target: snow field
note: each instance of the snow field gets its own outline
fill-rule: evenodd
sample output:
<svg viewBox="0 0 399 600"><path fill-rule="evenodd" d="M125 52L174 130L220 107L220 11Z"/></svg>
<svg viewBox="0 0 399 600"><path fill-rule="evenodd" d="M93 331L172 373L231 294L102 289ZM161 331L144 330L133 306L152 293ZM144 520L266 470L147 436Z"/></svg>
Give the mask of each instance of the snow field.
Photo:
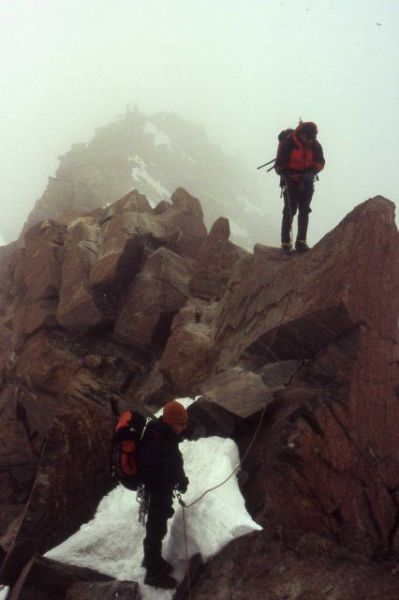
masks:
<svg viewBox="0 0 399 600"><path fill-rule="evenodd" d="M46 554L49 558L80 566L90 567L121 580L134 580L139 583L143 600L170 600L173 592L152 588L143 584L145 572L141 565L143 554L142 543L146 529L138 523L138 505L134 493L119 486L101 500L93 520L82 526L79 531L63 543ZM187 544L189 556L199 552L205 560L217 553L231 540L261 527L252 520L245 508L244 500L240 492L235 474L223 486L210 492L196 504L186 509ZM216 437L211 437L193 441L183 441L180 446L184 459L186 473L190 481L189 488L183 499L186 504L193 502L206 490L220 483L232 472L239 460L237 446L232 440ZM163 543L163 556L175 566L174 576L179 582L184 578L186 566L182 507L175 501L175 514L168 522L168 532Z"/></svg>

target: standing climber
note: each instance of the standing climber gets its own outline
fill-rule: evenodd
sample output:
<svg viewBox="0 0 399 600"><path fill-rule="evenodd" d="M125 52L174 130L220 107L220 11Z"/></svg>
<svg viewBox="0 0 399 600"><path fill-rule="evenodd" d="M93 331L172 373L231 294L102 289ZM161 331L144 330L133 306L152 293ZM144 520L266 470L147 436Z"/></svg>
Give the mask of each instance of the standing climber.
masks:
<svg viewBox="0 0 399 600"><path fill-rule="evenodd" d="M139 468L145 488L145 495L148 505L148 512L146 526L146 534L143 545L144 549L143 565L146 569L146 576L144 582L149 585L166 589L173 589L176 585L176 581L170 574L173 569L172 565L162 558L162 541L167 531L167 520L175 513L172 506L174 489L185 494L189 481L184 472L183 459L178 446L181 436L187 425L188 417L187 412L183 405L173 399L164 406L162 417L149 422L139 448Z"/></svg>
<svg viewBox="0 0 399 600"><path fill-rule="evenodd" d="M282 249L288 254L292 251L291 230L293 219L298 209L298 228L295 249L298 253L309 250L306 240L311 201L314 191L314 178L324 167L325 161L322 147L316 138L318 131L316 124L312 122L301 122L295 130L288 130L280 134L275 167L276 172L281 176L281 186L283 191L284 205L281 232L281 241Z"/></svg>

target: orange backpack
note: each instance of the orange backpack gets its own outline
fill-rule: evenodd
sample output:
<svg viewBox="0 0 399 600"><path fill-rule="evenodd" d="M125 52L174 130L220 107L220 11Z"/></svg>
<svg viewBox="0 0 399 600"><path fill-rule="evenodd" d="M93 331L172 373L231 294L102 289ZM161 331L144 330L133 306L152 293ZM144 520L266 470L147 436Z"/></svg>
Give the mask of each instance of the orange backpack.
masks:
<svg viewBox="0 0 399 600"><path fill-rule="evenodd" d="M112 439L111 466L112 476L125 487L130 490L136 491L142 483L138 466L138 447L144 433L147 421L139 412L125 411L120 416L115 428Z"/></svg>

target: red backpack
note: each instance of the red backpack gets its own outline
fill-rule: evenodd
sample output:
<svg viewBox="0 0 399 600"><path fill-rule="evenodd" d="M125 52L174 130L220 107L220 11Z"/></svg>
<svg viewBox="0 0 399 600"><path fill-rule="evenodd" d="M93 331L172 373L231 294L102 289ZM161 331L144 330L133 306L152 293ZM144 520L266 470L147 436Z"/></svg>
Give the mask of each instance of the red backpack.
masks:
<svg viewBox="0 0 399 600"><path fill-rule="evenodd" d="M279 143L278 147L277 152L282 142L288 138L294 130L295 129L289 128L280 132L278 136L278 141ZM273 158L273 159L262 165L256 168L260 169L271 164L273 165L266 171L268 172L272 171L274 168L274 164L277 158Z"/></svg>
<svg viewBox="0 0 399 600"><path fill-rule="evenodd" d="M144 433L147 421L139 412L134 411L125 411L120 415L114 431L112 439L111 462L111 466L112 476L125 487L130 490L136 491L142 483L138 466L138 447Z"/></svg>

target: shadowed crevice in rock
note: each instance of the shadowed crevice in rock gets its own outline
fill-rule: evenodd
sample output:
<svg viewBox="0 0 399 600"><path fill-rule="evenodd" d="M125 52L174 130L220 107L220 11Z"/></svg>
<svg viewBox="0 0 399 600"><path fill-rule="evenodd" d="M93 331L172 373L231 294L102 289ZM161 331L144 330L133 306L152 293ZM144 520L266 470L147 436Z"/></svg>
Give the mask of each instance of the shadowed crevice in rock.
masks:
<svg viewBox="0 0 399 600"><path fill-rule="evenodd" d="M159 317L158 321L155 326L151 339L151 345L160 348L164 347L169 337L171 332L172 322L174 317L178 311L172 311L164 313Z"/></svg>
<svg viewBox="0 0 399 600"><path fill-rule="evenodd" d="M265 359L265 362L269 360L283 360L311 358L321 349L329 343L334 341L354 329L358 324L351 321L345 306L341 305L329 308L324 311L318 311L305 317L282 324L275 329L262 336L247 348L246 352Z"/></svg>

